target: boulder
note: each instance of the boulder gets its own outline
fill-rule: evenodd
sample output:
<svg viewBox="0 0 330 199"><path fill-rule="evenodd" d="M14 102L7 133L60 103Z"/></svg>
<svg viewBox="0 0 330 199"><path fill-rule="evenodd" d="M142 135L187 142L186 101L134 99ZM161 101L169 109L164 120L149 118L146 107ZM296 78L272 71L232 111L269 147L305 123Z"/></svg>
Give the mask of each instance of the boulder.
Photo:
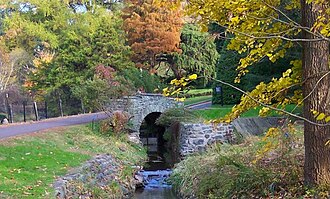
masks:
<svg viewBox="0 0 330 199"><path fill-rule="evenodd" d="M2 122L0 123L5 125L9 123L7 118L5 118L1 121Z"/></svg>

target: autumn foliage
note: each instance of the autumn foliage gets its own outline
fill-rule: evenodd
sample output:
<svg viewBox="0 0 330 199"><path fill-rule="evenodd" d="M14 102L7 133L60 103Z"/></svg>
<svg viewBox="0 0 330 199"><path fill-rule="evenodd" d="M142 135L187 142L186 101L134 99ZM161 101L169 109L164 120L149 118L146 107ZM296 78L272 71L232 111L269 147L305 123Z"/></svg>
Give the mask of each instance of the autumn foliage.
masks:
<svg viewBox="0 0 330 199"><path fill-rule="evenodd" d="M124 27L127 34L128 43L131 47L134 53L133 60L139 68L150 70L155 72L155 67L157 63L156 56L160 54L169 54L175 52L180 52L179 46L180 38L180 31L183 24L181 8L179 3L175 1L169 1L163 2L155 0L142 0L144 1L131 0L124 13Z"/></svg>

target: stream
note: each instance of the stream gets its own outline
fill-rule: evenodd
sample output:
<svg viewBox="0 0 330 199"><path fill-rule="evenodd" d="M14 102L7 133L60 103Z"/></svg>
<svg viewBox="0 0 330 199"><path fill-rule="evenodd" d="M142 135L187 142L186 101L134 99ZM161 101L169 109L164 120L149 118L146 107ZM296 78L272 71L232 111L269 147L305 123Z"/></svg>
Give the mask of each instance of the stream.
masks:
<svg viewBox="0 0 330 199"><path fill-rule="evenodd" d="M170 164L165 161L164 154L159 150L148 150L148 154L149 160L147 164L144 168L144 170L141 170L138 174L141 176L143 176L144 186L143 188L138 188L135 193L133 199L176 199L178 198L175 193L171 185L167 182L167 178L169 177L172 172Z"/></svg>

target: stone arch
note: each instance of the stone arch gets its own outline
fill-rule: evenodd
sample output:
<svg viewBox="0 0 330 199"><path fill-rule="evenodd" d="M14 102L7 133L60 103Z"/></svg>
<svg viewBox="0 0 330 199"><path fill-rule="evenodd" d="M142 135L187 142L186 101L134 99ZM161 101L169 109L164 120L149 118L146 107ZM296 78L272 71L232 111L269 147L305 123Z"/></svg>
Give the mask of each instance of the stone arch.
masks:
<svg viewBox="0 0 330 199"><path fill-rule="evenodd" d="M140 94L138 95L130 98L130 104L128 110L128 111L132 117L131 124L132 122L132 130L136 132L139 132L139 130L144 119L148 115L154 112L164 113L167 109L183 106L183 104L176 101L172 98L168 98L163 96L159 94Z"/></svg>
<svg viewBox="0 0 330 199"><path fill-rule="evenodd" d="M171 108L179 107L183 107L183 103L177 101L172 98L165 97L160 94L140 93L134 96L130 96L119 99L111 100L110 101L108 108L111 111L119 110L127 112L130 116L130 120L131 138L135 140L139 140L139 130L144 119L148 114L155 112L163 113L167 110Z"/></svg>
<svg viewBox="0 0 330 199"><path fill-rule="evenodd" d="M147 108L147 110L143 111L138 120L137 123L136 129L139 130L141 127L141 125L144 119L149 115L153 113L160 113L160 115L166 111L166 110L170 108L161 107L157 107L156 111L155 109L151 110L150 108Z"/></svg>
<svg viewBox="0 0 330 199"><path fill-rule="evenodd" d="M158 144L160 140L160 136L162 137L165 132L165 127L160 125L158 125L156 124L156 120L159 118L162 113L160 112L153 112L151 113L150 113L145 117L140 126L139 133L140 139L144 144L143 139L153 138L153 139L157 138L157 142Z"/></svg>

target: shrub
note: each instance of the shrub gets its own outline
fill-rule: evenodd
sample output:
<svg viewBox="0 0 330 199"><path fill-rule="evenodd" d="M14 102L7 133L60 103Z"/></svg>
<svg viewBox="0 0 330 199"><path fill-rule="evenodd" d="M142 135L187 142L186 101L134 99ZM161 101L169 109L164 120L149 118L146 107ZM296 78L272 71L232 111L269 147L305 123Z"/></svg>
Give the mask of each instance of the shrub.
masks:
<svg viewBox="0 0 330 199"><path fill-rule="evenodd" d="M103 134L110 134L115 133L115 135L119 135L125 132L128 124L129 118L128 114L125 112L120 111L117 111L113 112L112 116L106 120L103 120L100 124L100 132Z"/></svg>
<svg viewBox="0 0 330 199"><path fill-rule="evenodd" d="M119 111L115 111L112 116L111 119L111 123L113 130L114 133L118 134L125 131L125 129L127 126L129 119L129 117L127 113Z"/></svg>
<svg viewBox="0 0 330 199"><path fill-rule="evenodd" d="M199 116L195 113L187 109L183 108L172 108L174 109L169 109L160 115L160 117L156 120L156 124L159 125L167 127L171 126L173 123L180 122L189 122L198 121Z"/></svg>
<svg viewBox="0 0 330 199"><path fill-rule="evenodd" d="M4 114L0 113L0 122L5 118L7 118L6 114Z"/></svg>

